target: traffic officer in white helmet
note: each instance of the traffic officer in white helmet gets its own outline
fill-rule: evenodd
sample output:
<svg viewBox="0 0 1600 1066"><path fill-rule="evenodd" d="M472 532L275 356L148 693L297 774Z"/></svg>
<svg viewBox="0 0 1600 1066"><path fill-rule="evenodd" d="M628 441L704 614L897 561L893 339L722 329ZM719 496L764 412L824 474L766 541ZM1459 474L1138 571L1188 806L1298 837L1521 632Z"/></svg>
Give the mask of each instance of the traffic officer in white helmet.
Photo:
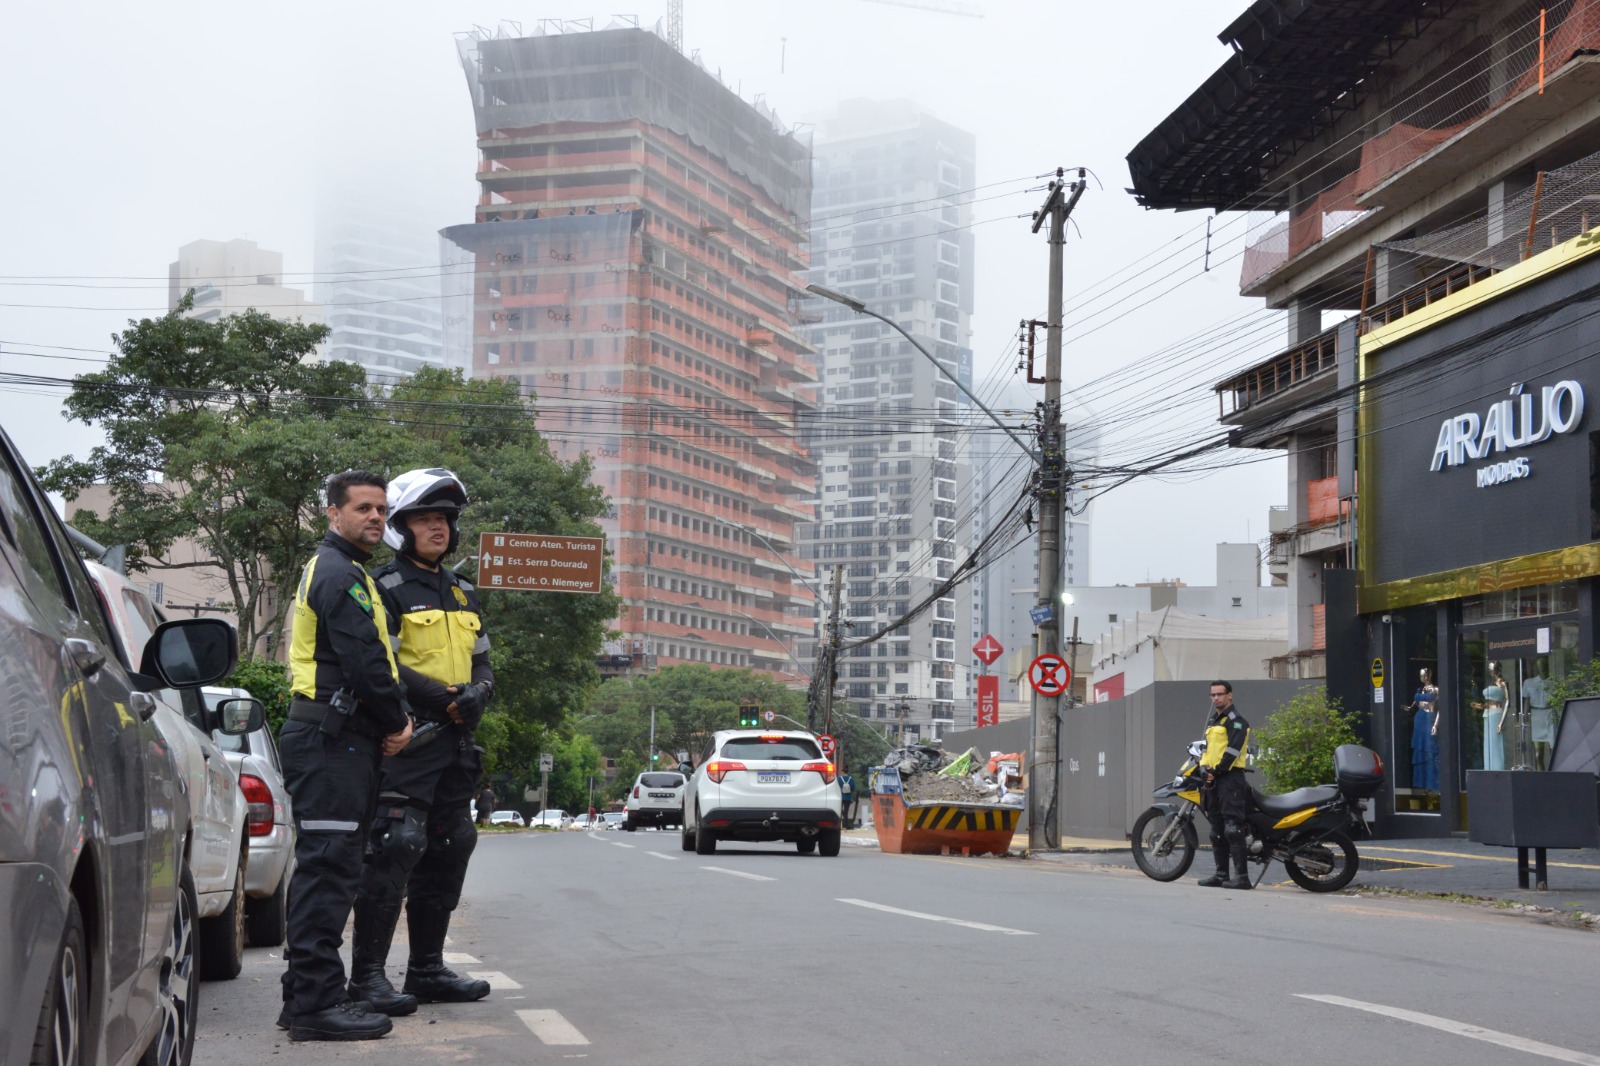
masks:
<svg viewBox="0 0 1600 1066"><path fill-rule="evenodd" d="M481 763L472 735L495 689L476 588L444 564L459 542L459 515L468 502L463 484L449 469L414 469L391 480L388 487L389 512L384 538L397 557L374 575L387 615L399 673L418 723L412 743L383 762L378 806L356 905L349 995L393 1016L411 1014L421 1002L467 1002L483 999L491 990L487 981L462 977L445 966L442 956L451 913L457 905L477 835L470 809L478 787ZM403 901L406 909L410 946L403 991L396 991L384 969Z"/></svg>

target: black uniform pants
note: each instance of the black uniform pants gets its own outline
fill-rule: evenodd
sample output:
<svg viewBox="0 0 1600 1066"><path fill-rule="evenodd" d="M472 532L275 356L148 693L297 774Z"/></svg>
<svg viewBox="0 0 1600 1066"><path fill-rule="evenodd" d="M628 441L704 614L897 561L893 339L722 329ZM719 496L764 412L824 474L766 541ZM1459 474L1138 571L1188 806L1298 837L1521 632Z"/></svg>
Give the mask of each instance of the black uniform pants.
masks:
<svg viewBox="0 0 1600 1066"><path fill-rule="evenodd" d="M1224 858L1236 844L1242 855L1244 830L1247 824L1251 800L1249 784L1244 771L1232 770L1217 776L1211 787L1202 791L1202 808L1210 823L1210 844L1219 869L1224 865ZM1230 839L1226 831L1229 822L1235 823L1237 840Z"/></svg>
<svg viewBox="0 0 1600 1066"><path fill-rule="evenodd" d="M347 1000L345 971L339 952L361 876L362 859L376 804L382 741L345 730L336 739L324 735L317 724L290 720L281 729L279 744L285 782L291 797L298 834L295 852L296 868L289 887L285 955L287 967L282 979L285 1005L291 1015L310 1014Z"/></svg>
<svg viewBox="0 0 1600 1066"><path fill-rule="evenodd" d="M444 737L415 753L392 756L382 760L380 789L385 811L399 804L422 813L426 829L426 848L419 854L401 849L384 849L375 840L367 855L367 864L402 864L402 869L374 871L385 876L365 882L364 895L381 882L404 883L412 906L428 906L450 911L456 907L477 836L470 810L478 789L480 758L468 734L456 727L447 727ZM385 829L375 825L374 834Z"/></svg>

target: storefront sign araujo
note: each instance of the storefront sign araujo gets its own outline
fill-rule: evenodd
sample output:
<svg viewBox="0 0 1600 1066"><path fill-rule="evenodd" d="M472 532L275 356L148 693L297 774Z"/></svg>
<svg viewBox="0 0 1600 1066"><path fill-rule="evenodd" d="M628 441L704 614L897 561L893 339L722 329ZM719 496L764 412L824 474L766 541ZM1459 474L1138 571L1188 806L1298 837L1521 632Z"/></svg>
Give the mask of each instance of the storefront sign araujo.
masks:
<svg viewBox="0 0 1600 1066"><path fill-rule="evenodd" d="M1584 391L1580 382L1565 380L1541 388L1537 397L1518 382L1509 389L1509 398L1491 404L1483 416L1470 412L1447 417L1441 425L1430 467L1434 472L1490 458L1499 454L1541 443L1556 435L1571 433L1581 424L1585 407ZM1528 477L1533 470L1528 456L1518 456L1491 462L1475 470L1478 488L1485 488Z"/></svg>

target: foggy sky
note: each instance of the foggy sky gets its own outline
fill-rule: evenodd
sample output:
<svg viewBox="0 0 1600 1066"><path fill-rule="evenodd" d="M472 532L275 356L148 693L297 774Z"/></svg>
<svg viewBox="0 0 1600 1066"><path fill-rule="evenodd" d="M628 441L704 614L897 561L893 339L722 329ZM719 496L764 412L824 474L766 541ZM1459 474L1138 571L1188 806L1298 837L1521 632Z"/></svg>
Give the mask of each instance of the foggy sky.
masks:
<svg viewBox="0 0 1600 1066"><path fill-rule="evenodd" d="M539 17L611 19L612 9L420 0L356 3L205 4L160 0L152 4L8 5L0 18L0 144L6 145L0 200L0 370L62 376L93 369L127 318L165 313L166 266L189 240L245 238L285 254L285 283L312 292L314 208L319 197L361 195L417 206L418 225L429 230L471 220L476 195L473 117L452 34L514 18L530 33ZM1252 312L1254 347L1219 369L1204 345L1196 348L1190 379L1204 393L1227 371L1282 349L1283 326L1237 295L1242 215L1219 217L1215 269L1159 276L1198 257L1203 213L1142 212L1127 193L1126 152L1227 58L1215 34L1244 8L1247 0L1152 0L1137 8L1056 0L978 0L983 20L856 0L685 0L685 46L748 100L759 95L789 123L805 122L847 98L908 98L978 136L978 184L1005 183L975 194L976 245L975 378L986 383L1021 319L1045 317L1047 246L1024 217L1043 201L1040 177L1060 165L1093 170L1067 249L1067 338L1104 326L1066 347L1068 386L1142 360L1200 330ZM1264 538L1268 505L1285 503L1284 462L1276 457L1179 484L1140 479L1096 503L1092 579L1101 585L1172 576L1205 585L1214 579L1214 543ZM0 420L33 464L89 449L98 433L60 418L62 390L0 388ZM1147 254L1153 267L1138 280L1073 311L1074 293ZM1167 432L1171 415L1142 407L1137 383L1106 399L1132 425ZM1187 413L1195 437L1217 429L1215 401ZM647 28L665 13L665 0L647 0L627 9ZM28 356L41 351L91 362Z"/></svg>

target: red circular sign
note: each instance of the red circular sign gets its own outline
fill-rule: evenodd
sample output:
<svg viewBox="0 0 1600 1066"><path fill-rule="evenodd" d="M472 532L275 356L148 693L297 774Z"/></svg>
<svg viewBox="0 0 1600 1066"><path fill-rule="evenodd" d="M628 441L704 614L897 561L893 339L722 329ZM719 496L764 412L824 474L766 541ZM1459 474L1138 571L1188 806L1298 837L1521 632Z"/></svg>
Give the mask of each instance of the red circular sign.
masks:
<svg viewBox="0 0 1600 1066"><path fill-rule="evenodd" d="M1058 655L1048 653L1039 656L1030 663L1029 674L1029 682L1034 691L1043 696L1052 697L1060 695L1066 691L1071 682L1071 669L1064 659Z"/></svg>
<svg viewBox="0 0 1600 1066"><path fill-rule="evenodd" d="M836 749L836 744L834 736L823 734L818 736L818 743L820 748L824 755L832 757Z"/></svg>

